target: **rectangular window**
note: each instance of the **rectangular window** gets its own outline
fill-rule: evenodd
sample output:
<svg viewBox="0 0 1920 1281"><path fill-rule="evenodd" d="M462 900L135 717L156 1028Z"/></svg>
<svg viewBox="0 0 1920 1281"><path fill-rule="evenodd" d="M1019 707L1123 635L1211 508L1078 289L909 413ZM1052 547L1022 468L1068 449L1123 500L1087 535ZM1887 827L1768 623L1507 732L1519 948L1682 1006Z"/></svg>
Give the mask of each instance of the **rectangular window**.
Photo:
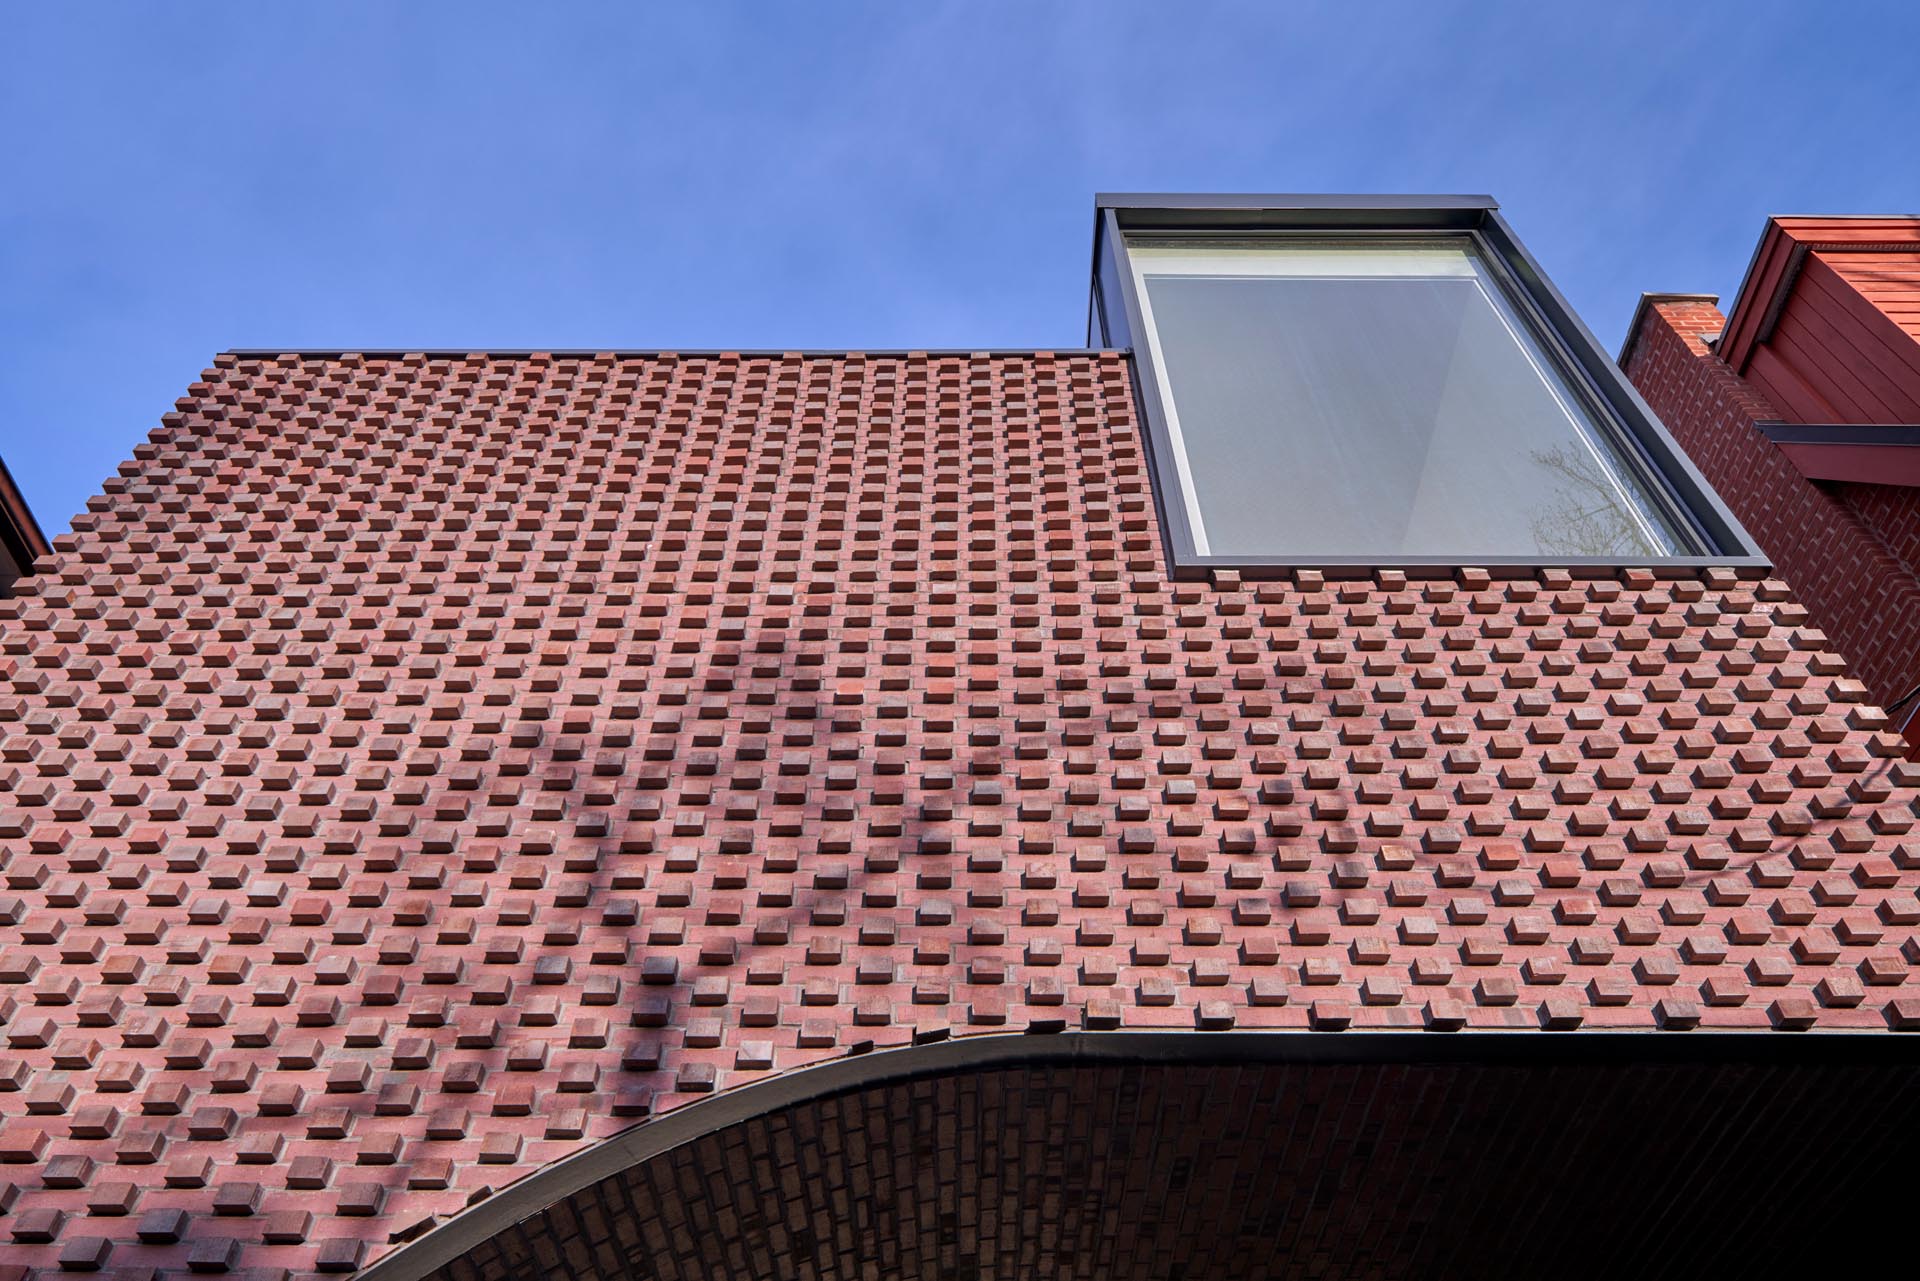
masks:
<svg viewBox="0 0 1920 1281"><path fill-rule="evenodd" d="M1610 430L1557 369L1466 237L1423 239L1134 240L1128 244L1197 552L1238 556L1284 549L1306 556L1665 557L1687 546Z"/></svg>
<svg viewBox="0 0 1920 1281"><path fill-rule="evenodd" d="M1212 210L1193 199L1161 209L1103 206L1094 303L1102 329L1131 341L1142 373L1159 502L1170 524L1176 565L1633 564L1747 560L1752 544L1509 237L1491 207L1466 199L1438 211L1400 210L1381 200L1353 211L1302 205L1263 225L1262 211L1232 204Z"/></svg>

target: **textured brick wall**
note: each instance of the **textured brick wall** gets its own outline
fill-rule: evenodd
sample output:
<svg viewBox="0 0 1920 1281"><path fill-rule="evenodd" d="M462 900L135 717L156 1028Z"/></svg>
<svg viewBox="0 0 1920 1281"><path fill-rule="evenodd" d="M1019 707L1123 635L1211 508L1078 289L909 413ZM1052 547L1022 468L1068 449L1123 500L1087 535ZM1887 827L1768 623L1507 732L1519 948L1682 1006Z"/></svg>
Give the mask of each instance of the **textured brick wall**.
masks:
<svg viewBox="0 0 1920 1281"><path fill-rule="evenodd" d="M1838 487L1841 498L1855 515L1885 547L1889 554L1910 570L1920 566L1920 488L1907 486L1857 484L1846 484Z"/></svg>
<svg viewBox="0 0 1920 1281"><path fill-rule="evenodd" d="M182 1267L272 1276L354 1268L487 1190L659 1111L859 1046L1040 1027L1293 1028L1899 1028L1920 1023L1915 772L1780 583L1563 575L1176 585L1166 580L1121 356L985 358L221 358L62 541L49 570L0 607L0 1031L0 1277L101 1265L127 1278Z"/></svg>
<svg viewBox="0 0 1920 1281"><path fill-rule="evenodd" d="M1785 417L1707 348L1705 339L1723 329L1724 317L1705 302L1659 302L1646 308L1626 373L1730 507L1775 562L1776 569L1879 702L1892 701L1920 682L1920 491L1879 486L1822 486L1808 480L1751 424Z"/></svg>

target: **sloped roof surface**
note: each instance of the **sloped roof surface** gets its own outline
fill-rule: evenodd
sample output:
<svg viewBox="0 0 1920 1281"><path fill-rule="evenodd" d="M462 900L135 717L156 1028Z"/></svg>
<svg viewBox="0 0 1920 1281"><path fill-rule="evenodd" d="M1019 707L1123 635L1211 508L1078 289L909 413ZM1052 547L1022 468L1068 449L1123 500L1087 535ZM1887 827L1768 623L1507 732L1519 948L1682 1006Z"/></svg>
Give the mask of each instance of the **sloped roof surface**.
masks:
<svg viewBox="0 0 1920 1281"><path fill-rule="evenodd" d="M659 1111L864 1045L1033 1028L1552 1028L1881 1030L1920 1024L1915 772L1782 585L1730 576L1404 580L1171 583L1165 575L1123 355L220 358L0 615L0 1004L7 1047L0 1068L0 1277L81 1266L290 1274L357 1267L477 1195Z"/></svg>

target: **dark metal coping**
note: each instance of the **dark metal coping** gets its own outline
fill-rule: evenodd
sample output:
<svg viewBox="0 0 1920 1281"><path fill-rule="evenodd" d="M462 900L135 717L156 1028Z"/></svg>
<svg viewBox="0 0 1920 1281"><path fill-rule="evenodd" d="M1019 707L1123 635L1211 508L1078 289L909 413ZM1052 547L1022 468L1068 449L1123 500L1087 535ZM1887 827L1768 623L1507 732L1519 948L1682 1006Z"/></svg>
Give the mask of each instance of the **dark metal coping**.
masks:
<svg viewBox="0 0 1920 1281"><path fill-rule="evenodd" d="M1703 293L1665 292L1642 292L1630 320L1615 363L1624 371L1638 342L1642 322L1651 307L1662 302L1703 302L1717 307L1720 295Z"/></svg>
<svg viewBox="0 0 1920 1281"><path fill-rule="evenodd" d="M1097 193L1095 199L1097 209L1172 211L1191 210L1211 214L1243 210L1263 215L1287 211L1319 212L1369 210L1402 213L1408 209L1480 211L1498 209L1498 202L1488 194L1437 194L1417 195L1384 193L1350 194L1306 193L1224 194L1168 193ZM1209 225L1218 225L1217 218L1208 218Z"/></svg>
<svg viewBox="0 0 1920 1281"><path fill-rule="evenodd" d="M0 460L0 542L21 568L23 574L31 572L35 560L50 553L51 547L37 520L4 463Z"/></svg>
<svg viewBox="0 0 1920 1281"><path fill-rule="evenodd" d="M1803 424L1780 421L1755 422L1756 428L1771 441L1784 444L1810 444L1844 446L1920 447L1920 425Z"/></svg>
<svg viewBox="0 0 1920 1281"><path fill-rule="evenodd" d="M1783 453L1808 480L1920 488L1920 425L1803 424L1780 422L1758 422L1754 426Z"/></svg>
<svg viewBox="0 0 1920 1281"><path fill-rule="evenodd" d="M571 359L605 357L624 359L655 358L789 358L812 359L859 358L943 358L966 357L1011 358L1021 357L1127 355L1127 348L1091 347L823 349L767 348L576 348L388 347L253 347L226 349L218 354L244 360L288 356L306 359L339 359L347 357L393 359L415 356L430 358L529 358L539 356Z"/></svg>
<svg viewBox="0 0 1920 1281"><path fill-rule="evenodd" d="M1920 1066L1920 1038L1880 1032L1716 1032L1578 1031L1563 1035L1537 1031L1475 1031L1429 1035L1405 1031L1322 1032L1300 1031L1123 1031L985 1034L862 1053L798 1069L691 1104L639 1124L535 1171L372 1263L358 1274L360 1281L418 1281L495 1235L506 1224L518 1222L595 1183L710 1133L812 1099L907 1079L1034 1063L1124 1065L1279 1063L1464 1063L1525 1065L1678 1063L1775 1065L1785 1069L1814 1064Z"/></svg>

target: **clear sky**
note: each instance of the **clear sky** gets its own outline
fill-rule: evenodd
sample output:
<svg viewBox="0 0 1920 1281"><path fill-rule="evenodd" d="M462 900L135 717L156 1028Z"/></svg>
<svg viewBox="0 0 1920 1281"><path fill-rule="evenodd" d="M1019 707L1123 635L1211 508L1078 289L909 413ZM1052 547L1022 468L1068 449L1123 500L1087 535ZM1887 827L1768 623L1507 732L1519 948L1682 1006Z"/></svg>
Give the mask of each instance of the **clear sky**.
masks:
<svg viewBox="0 0 1920 1281"><path fill-rule="evenodd" d="M1769 212L1920 212L1920 3L1541 3L807 3L803 4L59 3L0 0L0 450L50 534L58 533L219 349L248 346L759 347L1075 346L1083 342L1092 193L1100 190L1489 192L1604 343L1615 347L1641 290L1733 292Z"/></svg>

